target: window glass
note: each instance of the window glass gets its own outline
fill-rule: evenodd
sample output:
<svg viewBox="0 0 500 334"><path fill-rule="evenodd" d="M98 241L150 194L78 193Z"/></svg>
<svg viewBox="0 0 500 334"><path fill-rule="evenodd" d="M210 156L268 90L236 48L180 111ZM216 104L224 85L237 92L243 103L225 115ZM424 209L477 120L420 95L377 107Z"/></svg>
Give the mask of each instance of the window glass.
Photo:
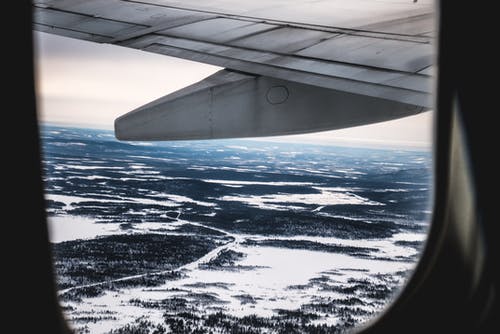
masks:
<svg viewBox="0 0 500 334"><path fill-rule="evenodd" d="M41 130L46 205L59 299L67 320L78 333L111 333L312 332L343 330L372 318L395 296L415 266L425 241L431 214L432 194L432 111L392 121L340 130L295 136L199 141L151 142L122 142L115 139L112 127L116 117L150 101L200 80L220 68L108 45L101 45L35 32L37 55L39 115ZM393 23L375 28L395 35ZM431 35L431 27L420 34ZM376 29L367 24L365 30Z"/></svg>

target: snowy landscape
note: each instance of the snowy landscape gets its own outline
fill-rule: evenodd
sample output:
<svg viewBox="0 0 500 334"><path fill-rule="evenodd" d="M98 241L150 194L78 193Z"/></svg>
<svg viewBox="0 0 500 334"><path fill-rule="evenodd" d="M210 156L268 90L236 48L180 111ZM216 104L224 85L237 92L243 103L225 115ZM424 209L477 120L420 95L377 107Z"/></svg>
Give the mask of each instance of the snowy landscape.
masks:
<svg viewBox="0 0 500 334"><path fill-rule="evenodd" d="M49 126L41 128L47 212L60 302L73 329L80 333L338 333L375 316L400 288L415 265L425 240L430 216L431 155L429 151L370 149L243 140L225 140L159 143L118 142L111 131Z"/></svg>

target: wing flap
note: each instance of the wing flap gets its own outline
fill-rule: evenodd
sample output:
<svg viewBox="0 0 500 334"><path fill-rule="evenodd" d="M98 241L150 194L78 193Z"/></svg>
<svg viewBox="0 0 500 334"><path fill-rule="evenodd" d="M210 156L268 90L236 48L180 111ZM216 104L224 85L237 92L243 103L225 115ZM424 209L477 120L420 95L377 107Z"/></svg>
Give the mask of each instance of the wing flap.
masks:
<svg viewBox="0 0 500 334"><path fill-rule="evenodd" d="M148 38L135 41L134 47L139 47L146 51L177 57L256 74L284 79L326 88L340 90L352 93L387 99L398 102L412 104L428 108L432 106L430 78L422 75L397 72L388 72L362 67L351 66L344 64L320 63L316 60L316 70L304 70L303 59L289 56L278 56L272 53L241 49L207 43L174 38L164 37ZM394 79L415 76L414 82Z"/></svg>
<svg viewBox="0 0 500 334"><path fill-rule="evenodd" d="M338 38L331 38L308 48L297 53L297 55L318 59L329 60L337 62L349 63L363 66L387 69L397 71L414 73L432 64L433 49L430 44L411 41L394 40L374 37L354 36L345 35Z"/></svg>
<svg viewBox="0 0 500 334"><path fill-rule="evenodd" d="M34 22L39 26L44 26L46 31L52 28L61 35L67 35L63 32L67 31L69 36L73 37L75 33L90 36L89 40L99 42L108 42L115 37L129 34L135 31L140 31L147 26L134 24L126 22L112 20L95 17L84 14L80 14L45 8L37 8L34 12Z"/></svg>
<svg viewBox="0 0 500 334"><path fill-rule="evenodd" d="M258 23L250 21L238 20L227 18L212 18L181 26L169 29L166 29L156 32L160 35L208 42L222 44L251 35L259 34L269 30L276 29L278 26L262 23Z"/></svg>
<svg viewBox="0 0 500 334"><path fill-rule="evenodd" d="M293 54L300 50L306 49L323 41L339 35L330 32L315 30L311 30L299 28L285 27L277 27L276 29L269 31L257 34L244 38L231 41L230 45L232 46L255 50L266 51L281 54Z"/></svg>

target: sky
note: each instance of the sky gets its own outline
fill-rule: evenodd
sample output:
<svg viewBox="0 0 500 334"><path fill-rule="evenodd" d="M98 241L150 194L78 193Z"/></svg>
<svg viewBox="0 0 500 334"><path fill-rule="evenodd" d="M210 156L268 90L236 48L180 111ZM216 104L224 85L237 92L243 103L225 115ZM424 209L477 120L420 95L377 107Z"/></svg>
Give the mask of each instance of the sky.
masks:
<svg viewBox="0 0 500 334"><path fill-rule="evenodd" d="M222 68L218 67L117 46L93 43L34 31L36 78L39 120L46 123L96 128L112 129L115 118L153 100L201 80ZM432 112L427 112L422 114L392 121L340 130L320 132L313 134L266 138L264 140L298 142L319 144L373 147L398 147L426 149L432 145Z"/></svg>

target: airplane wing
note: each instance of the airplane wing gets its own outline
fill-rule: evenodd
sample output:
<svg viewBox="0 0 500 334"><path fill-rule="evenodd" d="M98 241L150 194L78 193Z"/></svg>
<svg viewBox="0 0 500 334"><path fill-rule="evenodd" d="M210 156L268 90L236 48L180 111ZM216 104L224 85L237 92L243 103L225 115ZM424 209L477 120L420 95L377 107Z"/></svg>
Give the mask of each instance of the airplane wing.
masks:
<svg viewBox="0 0 500 334"><path fill-rule="evenodd" d="M96 42L113 44L220 66L225 69L193 85L159 99L119 117L115 122L116 137L125 140L167 140L248 137L302 133L341 128L378 122L416 114L432 107L433 41L433 4L428 1L319 0L236 1L222 0L201 1L137 0L34 0L34 30Z"/></svg>

